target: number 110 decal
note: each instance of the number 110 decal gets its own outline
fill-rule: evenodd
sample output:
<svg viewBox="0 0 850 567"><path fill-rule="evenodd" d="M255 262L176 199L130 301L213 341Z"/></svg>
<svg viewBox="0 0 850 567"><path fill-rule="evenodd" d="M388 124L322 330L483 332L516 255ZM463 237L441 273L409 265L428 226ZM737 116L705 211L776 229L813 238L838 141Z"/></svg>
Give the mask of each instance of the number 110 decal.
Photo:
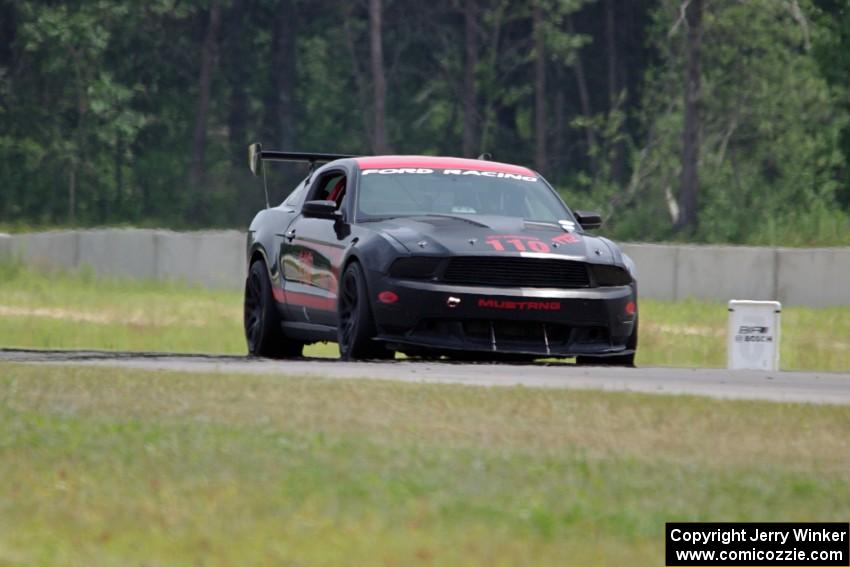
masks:
<svg viewBox="0 0 850 567"><path fill-rule="evenodd" d="M546 253L551 251L550 246L545 242L538 238L521 235L499 235L486 237L485 243L491 247L494 251L523 252L528 251ZM562 244L577 242L579 241L579 237L566 233L553 239L553 241Z"/></svg>

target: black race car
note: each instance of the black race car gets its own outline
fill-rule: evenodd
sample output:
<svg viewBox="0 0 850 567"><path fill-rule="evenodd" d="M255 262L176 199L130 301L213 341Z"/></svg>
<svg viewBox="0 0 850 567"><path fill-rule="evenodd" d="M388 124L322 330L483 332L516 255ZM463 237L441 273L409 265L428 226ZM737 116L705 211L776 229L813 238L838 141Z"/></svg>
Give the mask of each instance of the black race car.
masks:
<svg viewBox="0 0 850 567"><path fill-rule="evenodd" d="M633 365L638 333L637 290L634 264L611 240L586 234L602 224L598 214L570 210L540 175L525 167L483 160L420 156L349 156L268 151L253 143L249 151L251 170L257 175L268 160L311 162L311 172L280 205L259 211L249 227L247 242L248 272L245 289L244 326L250 354L274 358L299 357L306 342L337 341L342 359L387 359L397 351L410 355L489 358L512 357L575 357L578 363Z"/></svg>

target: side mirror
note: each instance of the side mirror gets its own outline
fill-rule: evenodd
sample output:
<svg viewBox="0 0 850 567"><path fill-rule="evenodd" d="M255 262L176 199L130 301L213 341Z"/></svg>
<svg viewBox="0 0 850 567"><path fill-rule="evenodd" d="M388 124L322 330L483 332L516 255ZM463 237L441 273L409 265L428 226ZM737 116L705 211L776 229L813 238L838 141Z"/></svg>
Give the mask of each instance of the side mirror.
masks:
<svg viewBox="0 0 850 567"><path fill-rule="evenodd" d="M582 228L587 230L599 228L602 223L602 219L599 213L584 211L574 211L575 216Z"/></svg>
<svg viewBox="0 0 850 567"><path fill-rule="evenodd" d="M337 219L339 215L336 202L331 200L314 200L305 202L302 207L302 213L304 217L312 218Z"/></svg>
<svg viewBox="0 0 850 567"><path fill-rule="evenodd" d="M249 146L249 167L251 171L254 175L258 175L258 172L260 168L261 156L262 147L260 143L254 143Z"/></svg>

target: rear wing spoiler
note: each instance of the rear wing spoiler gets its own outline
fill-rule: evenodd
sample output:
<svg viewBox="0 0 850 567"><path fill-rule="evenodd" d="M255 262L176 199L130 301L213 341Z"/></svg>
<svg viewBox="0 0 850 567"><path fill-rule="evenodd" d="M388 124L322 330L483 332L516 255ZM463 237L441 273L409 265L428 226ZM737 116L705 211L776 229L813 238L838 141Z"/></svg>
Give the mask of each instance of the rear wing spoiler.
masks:
<svg viewBox="0 0 850 567"><path fill-rule="evenodd" d="M260 143L254 143L249 146L249 166L251 171L255 176L260 174L262 161L282 161L310 163L312 167L317 163L324 163L340 159L356 157L352 155L319 153L299 152L287 152L275 150L263 150Z"/></svg>

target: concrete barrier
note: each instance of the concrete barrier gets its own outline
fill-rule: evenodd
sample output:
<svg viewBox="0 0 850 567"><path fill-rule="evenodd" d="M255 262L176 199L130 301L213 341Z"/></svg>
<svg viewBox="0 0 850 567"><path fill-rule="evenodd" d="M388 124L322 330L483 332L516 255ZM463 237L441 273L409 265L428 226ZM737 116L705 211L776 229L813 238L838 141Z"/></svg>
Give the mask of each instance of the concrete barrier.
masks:
<svg viewBox="0 0 850 567"><path fill-rule="evenodd" d="M12 239L10 235L4 233L0 233L0 259L8 258L11 254Z"/></svg>
<svg viewBox="0 0 850 567"><path fill-rule="evenodd" d="M11 236L10 252L29 265L40 269L61 268L72 268L79 265L78 246L79 233L74 231L48 231L50 232L16 234Z"/></svg>
<svg viewBox="0 0 850 567"><path fill-rule="evenodd" d="M806 249L732 246L673 245L625 243L621 246L637 265L640 297L668 300L685 299L689 297L727 302L732 299L779 300L785 305L803 305L817 307L850 305L850 247Z"/></svg>
<svg viewBox="0 0 850 567"><path fill-rule="evenodd" d="M640 297L671 300L691 297L725 302L731 299L778 300L787 305L827 306L850 305L850 248L801 249L625 243L623 249L637 263ZM131 229L105 229L0 235L0 253L17 255L26 263L38 268L72 268L87 265L99 274L145 279L179 280L214 288L241 289L244 284L245 270L245 234L236 230L181 233L163 230Z"/></svg>
<svg viewBox="0 0 850 567"><path fill-rule="evenodd" d="M727 301L731 299L772 300L776 298L776 282L775 251L769 248L683 245L677 247L677 256L674 299L684 299L690 297Z"/></svg>
<svg viewBox="0 0 850 567"><path fill-rule="evenodd" d="M83 231L79 233L78 248L79 259L77 265L91 267L95 273L100 275L123 276L139 279L152 279L156 277L155 266L154 231L137 229L124 229L107 231L100 230L92 231Z"/></svg>
<svg viewBox="0 0 850 567"><path fill-rule="evenodd" d="M637 268L639 291L640 296L649 298L666 300L675 298L676 288L676 268L678 247L669 245L645 244L622 244L623 251L634 260Z"/></svg>
<svg viewBox="0 0 850 567"><path fill-rule="evenodd" d="M821 307L840 305L850 305L850 249L839 248L792 249L786 248L777 250L777 297L783 304L794 305L807 305Z"/></svg>
<svg viewBox="0 0 850 567"><path fill-rule="evenodd" d="M156 231L154 235L155 258L155 278L160 279L177 279L209 287L239 289L243 286L245 277L245 250L246 242L245 235L236 231L212 231L192 233L179 233L168 231Z"/></svg>
<svg viewBox="0 0 850 567"><path fill-rule="evenodd" d="M56 231L7 235L0 239L0 253L18 257L27 264L38 269L67 269L87 266L99 275L128 277L136 279L174 280L216 288L241 289L244 283L245 271L245 235L237 231L212 231L183 233L161 230L133 229L103 229L105 230Z"/></svg>

